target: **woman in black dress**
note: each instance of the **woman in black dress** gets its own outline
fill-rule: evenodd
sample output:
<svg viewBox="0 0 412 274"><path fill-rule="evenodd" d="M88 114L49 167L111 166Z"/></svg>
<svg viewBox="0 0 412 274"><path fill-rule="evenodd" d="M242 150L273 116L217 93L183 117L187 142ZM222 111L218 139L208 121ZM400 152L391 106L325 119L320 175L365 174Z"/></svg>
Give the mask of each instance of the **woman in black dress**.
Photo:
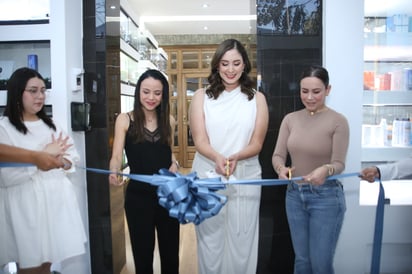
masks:
<svg viewBox="0 0 412 274"><path fill-rule="evenodd" d="M173 132L169 106L169 88L168 81L159 70L148 70L140 76L136 86L134 109L129 112L119 114L116 120L112 156L110 163L110 170L114 172L120 172L124 149L131 174L141 174L152 175L159 172L160 168L166 168L173 172L177 172L178 166L171 149ZM136 272L147 274L153 273L153 260L155 241L155 230L157 235L161 264L161 274L177 274L179 270L179 223L177 219L170 217L167 210L159 205L156 191L156 187L144 182L130 180L126 187L125 208ZM110 184L119 186L125 183L112 173L109 177Z"/></svg>

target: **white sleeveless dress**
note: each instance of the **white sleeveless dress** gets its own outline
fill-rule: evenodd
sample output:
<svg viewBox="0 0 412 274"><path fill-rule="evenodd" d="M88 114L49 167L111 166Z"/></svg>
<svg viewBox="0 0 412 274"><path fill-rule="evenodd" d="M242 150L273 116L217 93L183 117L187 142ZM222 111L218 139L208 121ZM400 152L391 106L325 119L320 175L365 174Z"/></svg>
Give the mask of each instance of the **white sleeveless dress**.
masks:
<svg viewBox="0 0 412 274"><path fill-rule="evenodd" d="M196 227L197 241L198 246L199 274L247 274L256 273L258 244L260 195L261 187L253 185L238 185L234 184L220 192L228 197L227 203L221 210L217 216L207 219ZM227 157L243 149L249 142L255 128L256 116L256 96L248 102L247 96L240 91L240 87L228 92L224 91L217 100L212 99L205 95L204 102L205 125L211 145L218 152ZM234 175L237 180L261 179L261 167L257 156L238 162ZM206 178L206 172L215 169L215 163L197 152L194 158L192 170L197 172L199 178Z"/></svg>
<svg viewBox="0 0 412 274"><path fill-rule="evenodd" d="M55 169L44 171L39 170L36 166L14 167L0 168L0 266L8 262L17 261L22 269L37 266L44 262L61 262L68 258L85 253L87 237L81 216L74 185L68 178L66 172L74 172L74 164L71 170ZM0 142L11 145L33 150L41 150L52 141L52 134L57 137L62 130L56 125L56 133L41 120L30 122L24 122L29 132L25 135L15 129L6 116L0 119ZM74 146L70 146L65 157L76 163L79 158ZM70 138L68 143L72 144L74 140Z"/></svg>

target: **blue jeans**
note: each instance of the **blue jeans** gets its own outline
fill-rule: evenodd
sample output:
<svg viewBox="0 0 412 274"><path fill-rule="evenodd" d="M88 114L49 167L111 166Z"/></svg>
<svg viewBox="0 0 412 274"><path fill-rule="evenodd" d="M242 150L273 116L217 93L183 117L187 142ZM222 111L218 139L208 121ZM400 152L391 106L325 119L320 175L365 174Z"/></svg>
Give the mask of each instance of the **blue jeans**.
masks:
<svg viewBox="0 0 412 274"><path fill-rule="evenodd" d="M342 184L336 180L330 180L319 186L314 186L310 184L300 184L293 182L289 183L286 194L286 211L295 255L294 274L334 274L333 260L338 238L340 233L346 208L345 198Z"/></svg>

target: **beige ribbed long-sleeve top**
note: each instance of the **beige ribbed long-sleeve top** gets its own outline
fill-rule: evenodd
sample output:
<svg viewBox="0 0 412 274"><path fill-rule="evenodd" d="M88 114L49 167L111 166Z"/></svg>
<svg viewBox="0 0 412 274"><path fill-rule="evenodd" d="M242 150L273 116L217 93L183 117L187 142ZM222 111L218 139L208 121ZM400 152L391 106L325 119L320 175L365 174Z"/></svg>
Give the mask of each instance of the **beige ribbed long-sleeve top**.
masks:
<svg viewBox="0 0 412 274"><path fill-rule="evenodd" d="M291 166L295 168L293 176L303 176L308 174L315 169L325 164L332 164L335 170L334 174L340 174L345 168L345 162L349 141L349 126L346 118L342 114L330 109L312 115L305 109L286 114L281 124L279 133L272 161L275 167L279 165L284 165L289 152L292 162Z"/></svg>

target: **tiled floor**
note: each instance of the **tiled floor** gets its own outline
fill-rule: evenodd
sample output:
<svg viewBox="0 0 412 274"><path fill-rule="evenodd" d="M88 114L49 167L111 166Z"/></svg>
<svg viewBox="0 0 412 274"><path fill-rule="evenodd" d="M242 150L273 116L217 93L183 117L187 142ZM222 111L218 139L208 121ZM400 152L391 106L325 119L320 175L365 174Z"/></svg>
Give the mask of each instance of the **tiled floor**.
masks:
<svg viewBox="0 0 412 274"><path fill-rule="evenodd" d="M180 274L197 274L197 254L195 228L193 224L186 224L180 226L180 255L179 253L180 261ZM132 253L130 243L129 235L126 224L126 263L121 273L122 274L135 274ZM160 262L158 254L157 244L155 249L154 268L154 274L160 274ZM186 174L188 172L183 171L182 174Z"/></svg>
<svg viewBox="0 0 412 274"><path fill-rule="evenodd" d="M180 255L179 253L180 261L180 274L198 274L197 267L196 244L195 232L193 224L186 224L181 226L180 235ZM134 270L133 260L128 233L126 230L126 264L122 270L121 274L135 274L135 268ZM154 274L160 274L160 263L158 254L157 245L155 250L154 267Z"/></svg>

